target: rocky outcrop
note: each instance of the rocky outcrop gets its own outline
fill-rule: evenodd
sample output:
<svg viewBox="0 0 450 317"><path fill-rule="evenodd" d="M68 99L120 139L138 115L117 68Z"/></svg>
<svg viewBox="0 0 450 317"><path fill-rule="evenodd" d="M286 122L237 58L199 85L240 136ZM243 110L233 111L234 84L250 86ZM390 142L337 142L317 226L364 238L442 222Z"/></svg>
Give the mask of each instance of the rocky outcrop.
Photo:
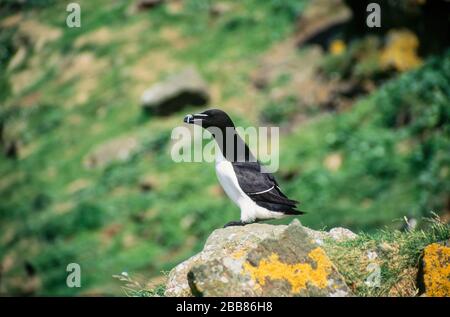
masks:
<svg viewBox="0 0 450 317"><path fill-rule="evenodd" d="M421 273L419 276L419 281L424 288L424 292L426 296L439 297L450 297L450 239L445 242L429 244L423 251Z"/></svg>
<svg viewBox="0 0 450 317"><path fill-rule="evenodd" d="M198 72L194 68L190 67L178 73L171 76L164 81L156 84L144 92L141 98L141 102L143 109L147 112L159 115L168 115L179 110L188 105L195 106L203 106L207 104L210 98L208 90L205 82Z"/></svg>
<svg viewBox="0 0 450 317"><path fill-rule="evenodd" d="M298 22L296 39L298 47L308 44L318 44L325 48L330 39L343 28L341 27L350 20L352 16L351 12L345 4L343 0L316 0L308 3L308 5L302 13Z"/></svg>
<svg viewBox="0 0 450 317"><path fill-rule="evenodd" d="M179 265L170 272L165 295L170 296L320 296L352 296L351 292L344 280L321 246L324 239L350 239L357 236L344 228L334 229L329 232L316 231L303 227L298 220L294 220L290 225L253 224L241 227L231 227L215 230L208 239L202 251Z"/></svg>

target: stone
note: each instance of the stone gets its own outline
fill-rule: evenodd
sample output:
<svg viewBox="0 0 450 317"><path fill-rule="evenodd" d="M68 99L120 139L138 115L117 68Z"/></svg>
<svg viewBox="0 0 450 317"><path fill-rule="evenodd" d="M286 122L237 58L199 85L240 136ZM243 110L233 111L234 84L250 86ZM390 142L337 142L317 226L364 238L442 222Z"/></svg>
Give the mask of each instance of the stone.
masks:
<svg viewBox="0 0 450 317"><path fill-rule="evenodd" d="M329 237L334 240L340 242L340 241L351 240L357 238L357 235L348 229L339 227L338 227L330 230L328 234L329 234Z"/></svg>
<svg viewBox="0 0 450 317"><path fill-rule="evenodd" d="M218 17L223 15L231 11L232 9L231 3L219 2L211 5L209 12L212 17Z"/></svg>
<svg viewBox="0 0 450 317"><path fill-rule="evenodd" d="M141 98L141 105L146 112L153 113L157 115L168 115L174 112L178 111L187 106L205 106L209 102L210 96L205 82L198 72L193 67L188 67L180 72L169 77L164 81L156 84L144 92Z"/></svg>
<svg viewBox="0 0 450 317"><path fill-rule="evenodd" d="M421 271L419 274L419 280L424 288L424 292L426 296L435 297L450 297L450 240L440 243L434 243L426 246L423 252L422 265Z"/></svg>
<svg viewBox="0 0 450 317"><path fill-rule="evenodd" d="M138 148L138 142L136 138L132 137L123 137L111 140L99 145L92 150L85 158L83 163L86 168L92 168L103 167L107 165L113 161L124 161L128 160L131 156Z"/></svg>
<svg viewBox="0 0 450 317"><path fill-rule="evenodd" d="M215 230L208 239L202 251L176 267L170 272L165 294L167 296L231 296L235 297L244 296L352 296L351 292L340 274L323 249L315 242L315 238L311 235L312 229L306 230L297 219L289 225L252 224L240 227L230 227Z"/></svg>
<svg viewBox="0 0 450 317"><path fill-rule="evenodd" d="M154 190L157 186L158 182L155 176L148 174L150 175L146 175L139 180L139 187L141 191L146 192Z"/></svg>
<svg viewBox="0 0 450 317"><path fill-rule="evenodd" d="M342 165L342 155L338 153L333 153L331 154L330 154L325 158L324 163L325 166L329 171L334 172L338 171Z"/></svg>
<svg viewBox="0 0 450 317"><path fill-rule="evenodd" d="M145 10L150 9L156 7L160 5L165 1L161 0L138 0L136 4L136 8L139 10Z"/></svg>
<svg viewBox="0 0 450 317"><path fill-rule="evenodd" d="M339 30L342 26L351 19L352 15L351 11L342 0L318 0L314 1L311 1L302 13L297 24L297 29L296 42L299 47L308 44L317 44L324 48L325 48L328 42Z"/></svg>

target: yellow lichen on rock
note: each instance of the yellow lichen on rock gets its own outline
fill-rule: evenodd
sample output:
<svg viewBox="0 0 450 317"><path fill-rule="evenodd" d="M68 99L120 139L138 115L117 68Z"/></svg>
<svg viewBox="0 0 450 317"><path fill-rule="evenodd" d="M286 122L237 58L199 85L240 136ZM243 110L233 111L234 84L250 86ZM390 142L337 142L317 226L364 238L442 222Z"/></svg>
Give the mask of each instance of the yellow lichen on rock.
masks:
<svg viewBox="0 0 450 317"><path fill-rule="evenodd" d="M445 246L437 243L430 244L424 250L424 255L423 259L424 263L424 281L427 296L444 297L450 296L450 247Z"/></svg>
<svg viewBox="0 0 450 317"><path fill-rule="evenodd" d="M415 34L408 30L391 30L388 34L387 44L381 54L381 62L384 67L393 67L399 71L405 71L420 66L423 62L417 54L417 52L419 45L419 40Z"/></svg>
<svg viewBox="0 0 450 317"><path fill-rule="evenodd" d="M308 284L320 288L325 288L328 284L328 277L332 269L332 264L322 248L317 247L308 254L309 258L315 262L315 269L310 263L304 263L288 264L280 261L278 254L272 253L267 259L262 259L256 267L251 265L249 262L244 263L244 271L250 275L252 279L260 285L264 286L266 282L266 278L273 280L285 280L290 283L292 292L297 293L306 288Z"/></svg>
<svg viewBox="0 0 450 317"><path fill-rule="evenodd" d="M232 258L237 259L235 260L242 258L245 254L246 256L247 251L245 249L241 249L239 250L238 250L232 253Z"/></svg>
<svg viewBox="0 0 450 317"><path fill-rule="evenodd" d="M346 47L346 45L344 41L339 39L337 40L332 41L329 47L329 50L332 55L339 55L345 51Z"/></svg>

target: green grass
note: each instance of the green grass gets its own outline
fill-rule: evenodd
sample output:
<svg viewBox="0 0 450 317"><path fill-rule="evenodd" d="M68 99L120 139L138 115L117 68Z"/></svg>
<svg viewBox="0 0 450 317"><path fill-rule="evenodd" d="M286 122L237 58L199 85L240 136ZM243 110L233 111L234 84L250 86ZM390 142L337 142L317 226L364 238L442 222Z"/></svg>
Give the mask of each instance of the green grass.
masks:
<svg viewBox="0 0 450 317"><path fill-rule="evenodd" d="M30 47L29 56L42 58L40 76L23 91L14 95L9 88L2 89L1 99L7 102L0 112L1 121L8 131L16 131L9 137L20 139L24 147L32 149L28 155L15 160L0 157L0 176L6 185L0 188L1 232L0 259L13 258L14 265L5 275L7 292L20 294L26 291L19 285L11 285L13 276L24 284L27 278L23 263L28 262L35 268L40 279L39 294L71 295L98 292L106 294L121 294L119 288L112 284L112 275L125 271L144 273L149 278L169 269L201 247L212 228L222 226L225 219L236 217L237 212L224 197L200 200L195 197L206 195L202 191L216 183L211 165L205 177L192 179L191 175L203 172L204 164L175 164L171 161L168 144L172 127L180 124L184 111L166 120L143 116L135 98L129 93L135 83L126 76L127 69L149 53L159 52L181 64L196 63L207 80L223 85L225 98L245 93L239 83L228 87L229 77L216 68L225 61L234 62L253 58L292 29L293 16L300 7L275 1L248 1L235 7L233 13L212 20L209 15L209 1L186 1L185 10L175 15L164 6L135 15L127 15L128 2L94 4L89 1L81 1L82 25L80 29L66 29L61 13L66 11L63 3L48 7L44 3L26 12L27 18L60 29L63 35L36 54ZM87 100L75 107L68 106L76 94L80 77L60 83L61 67L45 61L53 56L70 63L76 56L87 53L114 66L93 75L96 83ZM128 162L110 164L104 168L88 170L83 167L83 159L95 146L122 135L136 136L142 146ZM125 28L145 24L150 27L124 37L115 36L107 43L75 46L77 39L104 26L116 35ZM24 68L6 72L7 65L16 52L12 40L15 30L1 36L2 49L0 84L8 88L16 74L30 66L26 60ZM83 270L82 289L70 289L65 286L65 264L78 262ZM161 36L160 30L170 27L189 43L181 49L173 49L172 44ZM141 192L138 182L146 175L152 175L159 183L151 192ZM42 96L33 107L21 107L23 98L37 92ZM235 72L244 81L250 66ZM70 186L81 179L86 185L74 191ZM137 46L136 53L120 54L133 44ZM168 72L162 68L156 78L163 78ZM15 228L11 233L5 228Z"/></svg>
<svg viewBox="0 0 450 317"><path fill-rule="evenodd" d="M40 284L33 292L41 295L123 294L111 276L123 271L154 277L200 250L212 230L237 217L239 212L229 199L215 190L217 183L213 165L205 163L177 164L170 159L170 134L173 127L180 125L184 114L198 109L189 108L164 118L143 115L139 106L139 93L134 92L136 85L149 85L181 66L194 63L214 89L220 90L220 97L214 97L214 105L226 108L239 126L264 125L257 119L266 116L268 121L283 122L295 111L294 100L286 100L278 110L272 104L266 107L267 92L254 92L250 82L251 74L258 66L258 58L272 46L286 38L295 27L295 16L304 6L304 1L232 1L232 11L214 19L208 14L210 1L187 0L185 8L177 14L163 6L133 15L127 15L128 1L82 2L82 29L67 29L64 24L64 4L34 7L25 13L28 18L60 29L63 35L38 53L30 47L23 67L10 71L5 71L16 50L13 44L14 30L0 35L0 123L11 138L20 140L26 155L13 160L0 155L0 260L14 263L2 276L6 294L24 294L28 292L23 286L28 279L24 264L28 263L36 269ZM448 53L431 61L422 68L393 81L348 111L338 115L322 114L281 136L281 169L277 175L284 190L291 196L302 201L301 208L308 212L302 219L302 223L313 228L344 226L356 231L373 231L384 226L395 230L404 215L425 216L432 210L444 211L445 194L449 192L448 163L449 135L448 127L449 65ZM97 146L122 135L136 137L141 147L128 161L111 163L102 168L86 169L82 160ZM60 80L69 64L82 54L91 54L94 59L92 67L104 62L108 66L94 73L87 100L73 105L79 91L77 85L87 79L82 73L67 81ZM14 94L10 88L19 72L32 68L30 61L34 57L39 58L39 76L24 91ZM70 289L65 286L65 266L72 262L80 263L83 273L81 289ZM105 43L92 43L77 48L76 40L104 27L115 35ZM133 67L147 56L167 59L152 61L142 66L156 73L141 82L133 77ZM333 173L322 164L327 156L336 153L342 155L342 166ZM149 174L157 184L151 191L142 191L138 183ZM408 124L396 126L397 119L410 109ZM162 34L168 29L178 34L179 40L173 42ZM40 95L34 105L25 107L25 99L36 93ZM402 143L412 144L406 154L397 150ZM162 294L162 287L157 288L140 294ZM132 28L144 25L140 32L131 32ZM279 86L289 79L288 75L280 78Z"/></svg>
<svg viewBox="0 0 450 317"><path fill-rule="evenodd" d="M408 73L388 83L371 96L358 102L351 111L333 115L328 115L310 123L284 139L281 148L286 150L281 154L285 161L280 163L282 175L292 171L299 176L285 185L287 190L293 197L301 197L306 203L304 209L311 212L304 217L304 223L315 226L333 226L340 225L368 231L386 224L393 228L398 227L399 223L392 222L406 215L418 217L429 216L432 210L445 210L446 199L450 184L448 180L448 152L450 148L450 136L449 129L450 115L444 99L448 104L448 93L450 86L449 69L449 51L440 57L431 60L419 70ZM327 168L323 161L331 154L338 154L342 160L341 166L334 171ZM407 122L401 123L403 117L409 118Z"/></svg>
<svg viewBox="0 0 450 317"><path fill-rule="evenodd" d="M345 279L346 282L357 296L412 296L417 295L419 291L416 287L416 276L423 250L428 244L445 241L450 238L450 227L436 219L430 219L426 230L404 231L380 230L373 234L361 234L355 239L342 242L327 240L324 247L331 259ZM365 283L373 271L369 266L373 262L380 268L380 286L374 287ZM376 257L369 259L368 252L376 253Z"/></svg>

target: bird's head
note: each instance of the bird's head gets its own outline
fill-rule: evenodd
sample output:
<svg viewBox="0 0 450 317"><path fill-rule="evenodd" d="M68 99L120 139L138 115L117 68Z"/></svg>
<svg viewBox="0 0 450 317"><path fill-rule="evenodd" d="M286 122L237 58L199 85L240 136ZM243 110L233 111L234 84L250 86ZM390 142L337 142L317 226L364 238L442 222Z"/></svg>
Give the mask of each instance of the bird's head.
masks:
<svg viewBox="0 0 450 317"><path fill-rule="evenodd" d="M231 119L224 111L217 109L211 109L197 114L189 114L185 116L184 121L185 123L192 124L201 125L205 130L211 127L218 128L222 130L228 127L235 127Z"/></svg>

